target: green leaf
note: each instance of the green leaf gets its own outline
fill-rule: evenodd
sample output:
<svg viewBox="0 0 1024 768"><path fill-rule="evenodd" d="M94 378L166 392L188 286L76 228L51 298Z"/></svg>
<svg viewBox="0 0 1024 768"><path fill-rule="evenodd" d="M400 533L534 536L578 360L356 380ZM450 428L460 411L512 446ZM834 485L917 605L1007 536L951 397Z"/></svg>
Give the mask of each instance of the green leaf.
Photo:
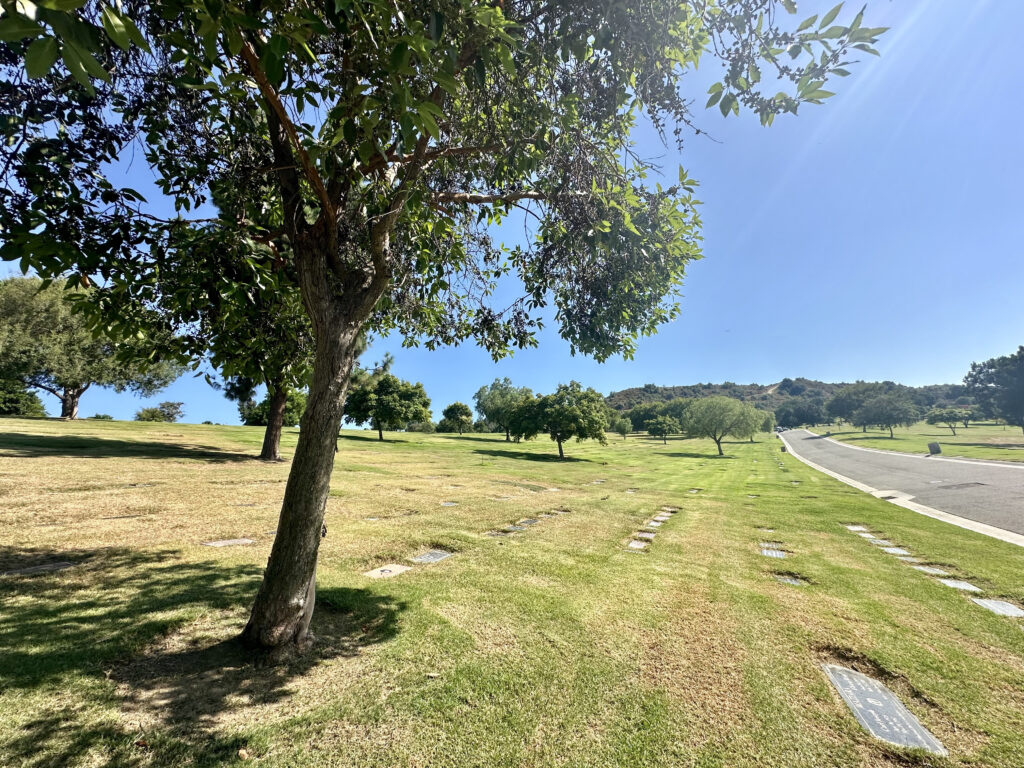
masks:
<svg viewBox="0 0 1024 768"><path fill-rule="evenodd" d="M433 10L429 22L429 32L431 39L434 43L438 43L443 35L445 20L444 14Z"/></svg>
<svg viewBox="0 0 1024 768"><path fill-rule="evenodd" d="M791 14L795 14L797 11L797 6L795 0L782 0L782 3L786 11Z"/></svg>
<svg viewBox="0 0 1024 768"><path fill-rule="evenodd" d="M825 39L834 39L843 36L847 30L845 26L835 25L830 27L821 34L821 37Z"/></svg>
<svg viewBox="0 0 1024 768"><path fill-rule="evenodd" d="M9 42L16 42L28 37L35 37L43 35L45 31L39 24L23 16L10 14L0 19L0 41Z"/></svg>
<svg viewBox="0 0 1024 768"><path fill-rule="evenodd" d="M730 111L738 112L738 104L735 95L731 93L727 93L718 105L723 116L727 116Z"/></svg>
<svg viewBox="0 0 1024 768"><path fill-rule="evenodd" d="M822 18L818 28L822 29L832 23L841 11L843 5L842 1L826 13Z"/></svg>
<svg viewBox="0 0 1024 768"><path fill-rule="evenodd" d="M707 93L712 94L720 92L723 90L723 84L720 82L716 82L708 89Z"/></svg>
<svg viewBox="0 0 1024 768"><path fill-rule="evenodd" d="M114 43L124 50L129 48L131 40L126 26L121 18L109 7L104 7L102 15L102 24L107 34Z"/></svg>
<svg viewBox="0 0 1024 768"><path fill-rule="evenodd" d="M29 78L37 78L42 77L49 73L59 56L59 50L57 42L54 38L42 38L35 41L29 46L26 52L25 68Z"/></svg>
<svg viewBox="0 0 1024 768"><path fill-rule="evenodd" d="M804 99L811 100L819 100L831 97L835 93L824 90L815 90L803 96Z"/></svg>
<svg viewBox="0 0 1024 768"><path fill-rule="evenodd" d="M424 108L424 104L417 105L417 112L420 118L422 128L436 140L440 140L440 130L434 118L429 110Z"/></svg>
<svg viewBox="0 0 1024 768"><path fill-rule="evenodd" d="M801 32L807 29L814 24L818 17L819 16L815 15L804 20L798 27L796 31Z"/></svg>
<svg viewBox="0 0 1024 768"><path fill-rule="evenodd" d="M717 91L711 95L706 104L704 108L709 108L713 106L719 102L723 95L722 91Z"/></svg>
<svg viewBox="0 0 1024 768"><path fill-rule="evenodd" d="M65 45L61 52L62 59L69 72L78 82L84 86L90 95L94 95L95 91L84 65L77 51L71 45Z"/></svg>

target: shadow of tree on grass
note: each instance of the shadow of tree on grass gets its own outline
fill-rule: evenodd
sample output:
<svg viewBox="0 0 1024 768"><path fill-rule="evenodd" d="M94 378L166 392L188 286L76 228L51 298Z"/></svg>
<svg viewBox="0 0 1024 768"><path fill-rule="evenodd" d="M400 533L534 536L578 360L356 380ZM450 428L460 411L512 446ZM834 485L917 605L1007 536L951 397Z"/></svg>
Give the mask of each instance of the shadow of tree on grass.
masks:
<svg viewBox="0 0 1024 768"><path fill-rule="evenodd" d="M503 458L522 459L533 461L559 463L582 462L595 463L592 459L570 456L560 459L557 454L539 453L534 453L526 451L521 451L501 449L483 449L479 448L473 450L473 453L486 455Z"/></svg>
<svg viewBox="0 0 1024 768"><path fill-rule="evenodd" d="M132 441L81 435L41 435L9 432L0 434L0 449L5 455L24 458L59 457L85 458L190 459L211 462L259 461L256 455L222 450L214 446L150 441Z"/></svg>
<svg viewBox="0 0 1024 768"><path fill-rule="evenodd" d="M326 659L357 654L362 647L395 637L404 604L364 590L337 588L321 590L312 629L319 641L305 653L291 653L265 665L236 640L263 570L252 564L183 561L174 551L135 551L123 549L56 551L0 547L0 571L59 560L75 562L73 569L0 579L0 692L21 691L36 703L32 712L23 712L0 729L0 764L35 768L89 764L110 768L148 763L213 766L233 759L247 740L241 726L247 707L285 700L301 676ZM218 727L223 717L232 719L232 728ZM119 718L111 718L111 710L121 709Z"/></svg>

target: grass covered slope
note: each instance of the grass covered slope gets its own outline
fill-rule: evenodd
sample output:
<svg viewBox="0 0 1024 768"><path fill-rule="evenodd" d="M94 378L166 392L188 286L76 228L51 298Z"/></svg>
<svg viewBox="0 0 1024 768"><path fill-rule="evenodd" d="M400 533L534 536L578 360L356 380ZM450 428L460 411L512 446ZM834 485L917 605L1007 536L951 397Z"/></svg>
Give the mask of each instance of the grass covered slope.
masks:
<svg viewBox="0 0 1024 768"><path fill-rule="evenodd" d="M891 439L888 430L868 429L865 433L862 429L846 425L839 427L814 427L810 430L822 435L829 431L833 439L864 447L910 453L928 454L928 443L939 441L943 455L988 460L1016 461L1024 462L1024 435L1019 428L991 423L972 424L969 428L957 427L955 437L947 426L926 424L922 421L908 428L895 428Z"/></svg>
<svg viewBox="0 0 1024 768"><path fill-rule="evenodd" d="M548 440L516 445L491 436L400 435L381 445L370 433L344 432L341 441L321 554L314 652L283 665L257 668L230 641L244 621L271 543L287 466L253 461L262 432L242 427L5 420L0 423L0 571L55 559L77 562L71 570L0 580L0 764L15 766L215 766L243 760L259 766L872 766L914 764L994 766L1024 765L1024 636L1020 621L997 617L844 529L843 524L862 524L984 588L986 596L1024 602L1024 550L934 521L854 491L779 453L777 440L727 446L728 458L716 459L711 441L610 440L608 446L569 444L570 461L558 462ZM831 660L882 678L949 749L949 759L910 755L873 740L861 730L820 671ZM436 546L455 556L381 581L360 574ZM680 506L645 553L625 550L627 538L664 505ZM529 516L540 521L509 538L484 533ZM760 540L777 540L792 554L783 561L759 555ZM255 539L250 546L213 549L200 542L241 537ZM798 588L774 580L774 573L798 574L810 583ZM294 431L285 434L284 453L294 447Z"/></svg>

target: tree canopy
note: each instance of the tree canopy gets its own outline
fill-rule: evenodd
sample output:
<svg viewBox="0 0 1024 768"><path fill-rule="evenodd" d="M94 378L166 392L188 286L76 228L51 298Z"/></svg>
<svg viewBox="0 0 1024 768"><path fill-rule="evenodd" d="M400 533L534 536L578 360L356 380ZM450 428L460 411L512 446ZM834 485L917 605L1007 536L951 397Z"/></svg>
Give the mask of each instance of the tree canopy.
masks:
<svg viewBox="0 0 1024 768"><path fill-rule="evenodd" d="M925 421L931 425L944 425L949 427L954 437L956 434L956 428L958 424L962 422L964 413L962 409L953 407L946 407L942 408L935 408L929 411L925 415Z"/></svg>
<svg viewBox="0 0 1024 768"><path fill-rule="evenodd" d="M667 444L667 436L671 434L679 434L682 430L681 424L673 417L666 415L660 415L647 422L646 427L649 434L663 439L663 443Z"/></svg>
<svg viewBox="0 0 1024 768"><path fill-rule="evenodd" d="M853 415L851 422L856 426L866 427L874 425L889 430L890 438L893 437L893 428L897 426L911 426L920 418L920 414L916 407L911 400L901 393L891 393L874 397L866 401Z"/></svg>
<svg viewBox="0 0 1024 768"><path fill-rule="evenodd" d="M572 381L568 384L559 385L554 393L536 398L524 396L515 410L512 420L516 436L529 439L545 431L557 445L560 460L565 458L563 444L574 437L578 442L588 439L594 439L605 445L608 425L607 410L602 395L592 388L583 389L580 383Z"/></svg>
<svg viewBox="0 0 1024 768"><path fill-rule="evenodd" d="M473 398L476 409L481 418L497 427L506 434L506 441L511 438L510 422L515 411L520 405L524 398L531 397L533 393L529 388L521 387L515 387L507 377L503 379L496 379L491 384L480 388L475 394Z"/></svg>
<svg viewBox="0 0 1024 768"><path fill-rule="evenodd" d="M19 380L25 387L43 389L61 400L61 417L77 419L80 398L89 387L95 385L111 387L118 392L129 390L144 396L151 396L178 378L183 368L172 362L159 360L162 346L137 338L115 341L89 328L82 314L76 311L74 304L87 300L91 291L77 287L69 288L61 281L48 284L36 278L11 278L0 281L0 378Z"/></svg>
<svg viewBox="0 0 1024 768"><path fill-rule="evenodd" d="M156 407L146 407L139 410L135 415L135 420L145 422L164 422L171 423L175 422L184 415L183 402L167 401L159 403Z"/></svg>
<svg viewBox="0 0 1024 768"><path fill-rule="evenodd" d="M991 414L1004 420L1008 424L1019 427L1024 431L1024 346L1020 346L1014 354L990 359L981 363L971 363L971 369L963 381L980 405Z"/></svg>
<svg viewBox="0 0 1024 768"><path fill-rule="evenodd" d="M239 404L239 411L243 424L251 426L269 426L274 397L273 393L268 392L258 404L247 400ZM293 427L298 425L306 406L306 394L300 390L289 389L286 393L285 404L281 416L281 425Z"/></svg>
<svg viewBox="0 0 1024 768"><path fill-rule="evenodd" d="M457 432L461 435L464 430L472 429L473 423L473 413L469 406L464 403L459 402L455 402L446 407L442 412L443 420L438 426L438 431L447 432Z"/></svg>
<svg viewBox="0 0 1024 768"><path fill-rule="evenodd" d="M728 436L747 438L757 431L764 422L764 416L752 406L732 398L721 396L696 399L689 406L683 428L688 437L699 437L712 439L716 445L719 457L723 455L722 440Z"/></svg>
<svg viewBox="0 0 1024 768"><path fill-rule="evenodd" d="M428 421L430 417L429 408L430 402L421 383L414 384L400 379L392 374L384 374L364 385L355 387L349 394L346 404L345 419L356 424L369 422L378 432L379 439L383 440L383 430L403 429L411 422Z"/></svg>
<svg viewBox="0 0 1024 768"><path fill-rule="evenodd" d="M532 344L549 302L570 349L602 358L635 350L636 339L677 315L676 290L687 264L700 255L694 183L683 170L669 187L647 181L656 164L633 147L628 135L642 114L669 140L682 141L682 127L692 120L681 82L706 53L723 59L722 79L711 87L708 103L727 115L749 109L768 125L777 115L832 96L824 87L829 75L844 75L855 48L868 52L880 30L863 26L863 13L836 24L841 7L797 24L785 23L793 0L713 0L706 2L599 0L434 0L362 0L321 4L272 2L253 9L239 2L193 3L173 1L119 5L13 6L0 57L6 87L0 91L0 113L20 117L3 122L5 175L0 197L1 256L48 275L68 273L93 282L118 306L117 294L137 294L182 228L218 243L238 242L240 255L258 248L291 261L317 345L309 398L272 553L244 637L251 645L272 646L305 639L314 602L316 557L334 453L358 336L367 324L431 346L474 338L496 356ZM233 187L232 207L208 218L165 219L110 172L138 141L166 203L185 216L215 199L216 184ZM533 232L521 245L505 248L494 239L499 223L521 208ZM508 275L523 290L511 303L494 304L496 283ZM243 291L257 278L243 269L235 279Z"/></svg>

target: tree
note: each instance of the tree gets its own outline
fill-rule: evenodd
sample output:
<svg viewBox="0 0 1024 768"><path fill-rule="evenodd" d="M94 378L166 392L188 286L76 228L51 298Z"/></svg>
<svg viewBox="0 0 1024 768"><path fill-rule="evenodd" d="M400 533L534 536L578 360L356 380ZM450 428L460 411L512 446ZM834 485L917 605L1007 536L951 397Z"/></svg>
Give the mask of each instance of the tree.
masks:
<svg viewBox="0 0 1024 768"><path fill-rule="evenodd" d="M574 437L579 442L592 438L606 445L607 408L600 393L589 387L585 391L578 382L572 381L567 385L559 385L555 393L537 398L524 397L516 408L512 420L517 438L530 439L541 432L547 432L552 440L556 442L560 460L565 458L563 444Z"/></svg>
<svg viewBox="0 0 1024 768"><path fill-rule="evenodd" d="M634 431L638 431L646 429L647 423L661 414L660 407L660 403L649 402L638 404L627 413L630 420Z"/></svg>
<svg viewBox="0 0 1024 768"><path fill-rule="evenodd" d="M135 416L135 421L154 422L165 422L172 423L177 421L183 414L183 403L179 402L165 401L160 403L155 407L148 407L140 409Z"/></svg>
<svg viewBox="0 0 1024 768"><path fill-rule="evenodd" d="M507 425L506 438L510 435L516 443L523 439L531 439L541 432L545 430L541 396L535 396L531 393L524 393L517 402L511 405L507 413Z"/></svg>
<svg viewBox="0 0 1024 768"><path fill-rule="evenodd" d="M532 397L532 392L528 387L516 388L508 378L494 380L491 384L480 388L474 396L474 404L479 415L485 420L495 425L506 434L506 442L512 438L509 424L513 412L525 397Z"/></svg>
<svg viewBox="0 0 1024 768"><path fill-rule="evenodd" d="M680 433L682 430L680 423L673 417L665 415L661 415L656 417L648 422L646 426L647 431L650 435L663 438L663 444L667 444L667 435Z"/></svg>
<svg viewBox="0 0 1024 768"><path fill-rule="evenodd" d="M883 30L864 27L860 13L848 25L832 24L839 10L789 29L772 0L509 1L438 0L432 8L418 2L276 3L253 9L239 2L189 3L169 1L123 5L4 6L15 18L0 57L9 86L0 93L0 114L18 116L0 123L7 184L0 192L1 255L47 274L97 275L111 293L134 290L136 274L148 274L180 222L161 220L158 207L118 184L119 157L140 142L167 207L185 214L209 199L211 180L234 185L243 215L189 223L214 237L223 231L292 260L317 344L310 393L270 559L243 638L249 645L274 647L306 639L315 599L315 568L335 448L358 335L367 325L433 346L474 337L497 357L532 343L549 301L572 350L601 358L634 351L637 338L676 316L675 292L687 264L700 254L693 181L681 172L678 184L655 187L645 180L653 166L631 146L628 134L642 112L666 138L690 120L683 80L705 53L723 58L723 79L711 87L709 103L726 115L748 108L767 125L779 114L832 96L822 86L833 73L845 75L852 49L867 50ZM514 208L528 208L535 235L507 253L490 239L495 228ZM498 278L513 273L524 292L510 304L490 305ZM253 285L244 274L227 279L232 289L247 290ZM267 205L279 228L265 229Z"/></svg>
<svg viewBox="0 0 1024 768"><path fill-rule="evenodd" d="M0 379L0 416L33 417L46 417L46 412L42 403L36 394L28 390L20 380Z"/></svg>
<svg viewBox="0 0 1024 768"><path fill-rule="evenodd" d="M454 428L452 431L456 431L461 435L465 429L471 429L473 424L473 414L468 405L460 402L455 402L446 407L442 413L443 418Z"/></svg>
<svg viewBox="0 0 1024 768"><path fill-rule="evenodd" d="M620 416L612 421L611 426L611 430L621 435L624 440L632 430L632 422L627 418Z"/></svg>
<svg viewBox="0 0 1024 768"><path fill-rule="evenodd" d="M348 397L346 404L345 419L353 423L360 424L368 422L378 431L379 440L383 441L383 430L404 429L408 423L426 421L430 420L429 401L421 383L414 384L400 379L391 374L385 374L365 385L354 388Z"/></svg>
<svg viewBox="0 0 1024 768"><path fill-rule="evenodd" d="M182 366L160 360L161 346L167 340L141 339L115 342L103 335L97 335L87 327L83 314L75 310L91 291L77 287L68 287L62 281L49 284L34 278L11 278L0 281L0 378L18 380L27 388L46 390L61 401L61 418L77 419L80 398L91 385L108 386L119 392L130 390L144 396L151 396L168 385L182 373Z"/></svg>
<svg viewBox="0 0 1024 768"><path fill-rule="evenodd" d="M976 421L984 417L980 409L972 405L958 405L957 409L959 413L959 419L965 429L968 429L970 421Z"/></svg>
<svg viewBox="0 0 1024 768"><path fill-rule="evenodd" d="M1020 346L1015 354L991 359L981 363L972 363L969 373L964 377L964 383L981 407L994 416L1003 420L1008 424L1019 427L1024 431L1024 346Z"/></svg>
<svg viewBox="0 0 1024 768"><path fill-rule="evenodd" d="M723 396L713 396L693 401L687 411L687 417L682 429L688 437L709 438L715 442L719 456L724 455L721 443L725 436L748 437L751 420L751 407L736 399Z"/></svg>
<svg viewBox="0 0 1024 768"><path fill-rule="evenodd" d="M859 381L842 388L827 401L825 408L828 415L840 421L852 421L854 413L863 406L866 401L885 392L880 384ZM797 426L797 424L784 424L780 421L783 426Z"/></svg>
<svg viewBox="0 0 1024 768"><path fill-rule="evenodd" d="M802 397L795 397L785 401L776 408L774 412L778 424L787 427L796 427L804 424L813 425L820 423L825 419L824 409L818 401Z"/></svg>
<svg viewBox="0 0 1024 768"><path fill-rule="evenodd" d="M956 426L963 420L963 409L952 407L947 407L943 408L935 408L929 411L925 416L926 423L933 425L942 424L951 429L953 436L956 436Z"/></svg>
<svg viewBox="0 0 1024 768"><path fill-rule="evenodd" d="M284 407L279 409L276 393L268 392L264 398L258 404L254 404L250 401L243 401L239 406L239 412L244 424L248 426L268 426L273 417L279 425L293 427L298 425L306 406L307 395L299 390L287 389Z"/></svg>
<svg viewBox="0 0 1024 768"><path fill-rule="evenodd" d="M856 426L866 427L870 425L876 425L883 429L887 428L892 439L894 426L909 426L914 424L921 416L912 402L902 394L894 393L877 396L869 400L859 409L855 412L851 421Z"/></svg>

